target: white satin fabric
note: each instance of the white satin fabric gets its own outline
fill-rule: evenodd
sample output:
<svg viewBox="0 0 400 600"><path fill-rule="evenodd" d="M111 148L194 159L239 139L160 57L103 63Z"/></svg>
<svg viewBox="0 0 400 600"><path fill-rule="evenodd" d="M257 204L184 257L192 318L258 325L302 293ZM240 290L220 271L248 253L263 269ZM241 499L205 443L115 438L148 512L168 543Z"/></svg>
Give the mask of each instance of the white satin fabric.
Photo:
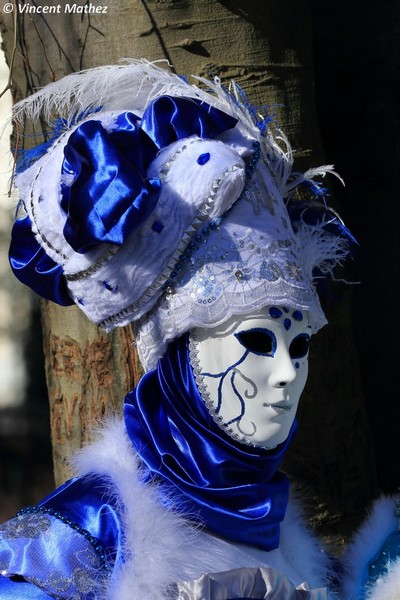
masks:
<svg viewBox="0 0 400 600"><path fill-rule="evenodd" d="M241 568L223 572L204 575L198 579L177 584L172 597L176 600L242 600L246 599L263 600L327 600L327 588L311 589L305 582L295 586L286 576L271 568L266 568Z"/></svg>

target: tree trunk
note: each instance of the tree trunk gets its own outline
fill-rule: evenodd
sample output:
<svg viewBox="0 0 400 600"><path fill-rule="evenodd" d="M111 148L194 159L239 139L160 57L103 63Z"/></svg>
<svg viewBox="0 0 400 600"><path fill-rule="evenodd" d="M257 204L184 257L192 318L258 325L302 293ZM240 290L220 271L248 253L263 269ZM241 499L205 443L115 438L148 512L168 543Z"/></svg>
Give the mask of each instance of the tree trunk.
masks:
<svg viewBox="0 0 400 600"><path fill-rule="evenodd" d="M61 307L51 302L42 301L42 315L46 377L49 389L50 419L55 477L60 484L70 475L69 459L73 451L92 439L93 431L105 417L121 413L123 397L139 378L139 364L132 345L134 341L129 326L107 335L87 320L83 313L75 307Z"/></svg>
<svg viewBox="0 0 400 600"><path fill-rule="evenodd" d="M34 15L18 15L18 46L21 53L14 68L13 87L15 98L19 99L35 89L72 71L114 62L126 57L168 60L177 73L220 77L224 83L234 78L256 105L268 106L283 127L297 152L296 157L300 168L323 163L314 99L312 32L308 0L277 0L261 3L256 0L107 0L107 14L64 14L65 3L61 5L61 14ZM319 510L316 521L342 526L342 514L356 514L374 489L374 473L368 447L367 430L355 351L352 342L348 291L327 312L332 324L315 341L311 364L311 375L299 415L300 435L285 467L314 491ZM61 481L69 474L66 464L71 451L90 438L90 430L103 416L120 409L125 392L132 387L136 368L129 330L123 329L107 337L86 321L77 308L65 309L44 302L43 315L46 362L50 399L52 431L57 482ZM3 15L7 57L11 54L13 25L11 15ZM89 3L80 2L78 6L91 7Z"/></svg>

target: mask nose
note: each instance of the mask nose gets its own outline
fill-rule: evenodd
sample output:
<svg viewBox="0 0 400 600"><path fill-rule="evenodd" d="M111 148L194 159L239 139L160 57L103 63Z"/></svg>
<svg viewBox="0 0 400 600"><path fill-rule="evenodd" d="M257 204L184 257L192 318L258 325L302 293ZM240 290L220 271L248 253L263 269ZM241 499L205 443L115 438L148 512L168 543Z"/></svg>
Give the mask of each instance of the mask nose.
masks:
<svg viewBox="0 0 400 600"><path fill-rule="evenodd" d="M284 388L295 380L297 375L297 372L293 364L287 348L281 350L281 352L277 353L274 358L275 362L274 368L271 374L270 383L272 387L280 388Z"/></svg>

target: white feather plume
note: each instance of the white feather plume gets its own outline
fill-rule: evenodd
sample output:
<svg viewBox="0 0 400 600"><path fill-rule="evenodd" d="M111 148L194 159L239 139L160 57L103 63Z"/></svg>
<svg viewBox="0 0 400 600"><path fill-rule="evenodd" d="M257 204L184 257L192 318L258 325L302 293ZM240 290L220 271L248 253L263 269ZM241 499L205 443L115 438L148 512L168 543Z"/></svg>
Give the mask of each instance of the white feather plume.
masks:
<svg viewBox="0 0 400 600"><path fill-rule="evenodd" d="M50 84L15 105L13 111L15 120L25 116L34 122L41 116L50 123L55 117L63 117L69 122L79 114L84 115L92 111L136 110L140 117L148 103L161 95L184 96L203 100L232 114L232 104L226 100L228 96L217 82L207 82L208 86L215 92L215 96L187 82L182 78L160 67L159 64L169 65L166 61L149 62L145 60L133 60L127 59L119 64L102 66L70 74L58 81Z"/></svg>
<svg viewBox="0 0 400 600"><path fill-rule="evenodd" d="M313 182L316 177L324 178L328 173L338 178L344 186L345 185L344 181L334 169L334 165L323 165L318 167L309 169L304 173L299 172L289 173L285 181L285 187L281 190L284 198L290 198L298 187L303 184ZM291 164L293 164L293 158L291 155Z"/></svg>
<svg viewBox="0 0 400 600"><path fill-rule="evenodd" d="M317 267L321 276L331 275L336 267L342 264L348 255L349 251L348 241L338 235L335 235L326 231L327 220L325 219L314 225L311 225L301 222L296 229L296 237L300 245L302 253L303 265L306 272L311 280L313 279L313 271Z"/></svg>
<svg viewBox="0 0 400 600"><path fill-rule="evenodd" d="M16 104L13 109L14 117L19 120L23 115L33 121L41 116L50 123L55 117L62 117L69 121L78 115L101 109L105 111L110 110L121 110L135 107L143 109L148 101L162 93L163 88L168 88L178 78L155 64L144 61L131 61L115 65L106 65L70 74L58 81L49 84L34 94ZM190 87L181 80L181 87Z"/></svg>
<svg viewBox="0 0 400 600"><path fill-rule="evenodd" d="M149 103L161 95L182 96L195 98L205 102L237 118L239 122L237 128L245 138L260 141L262 156L267 163L283 196L299 185L300 180L294 180L292 172L293 162L293 153L287 138L275 124L273 131L269 126L263 134L255 122L253 114L243 101L243 93L234 81L226 89L218 77L211 81L201 77L192 77L200 85L193 85L162 67L169 66L166 61L149 62L145 60L133 60L127 59L119 64L102 66L71 74L54 83L49 84L29 97L16 104L13 109L13 116L16 121L21 121L25 118L35 122L39 117L50 123L59 117L65 118L67 128L78 119L86 118L89 113L100 111L119 111L130 110L140 117ZM330 167L323 167L315 170L315 174L321 175L326 171L330 171ZM310 170L302 178L309 178L313 176Z"/></svg>

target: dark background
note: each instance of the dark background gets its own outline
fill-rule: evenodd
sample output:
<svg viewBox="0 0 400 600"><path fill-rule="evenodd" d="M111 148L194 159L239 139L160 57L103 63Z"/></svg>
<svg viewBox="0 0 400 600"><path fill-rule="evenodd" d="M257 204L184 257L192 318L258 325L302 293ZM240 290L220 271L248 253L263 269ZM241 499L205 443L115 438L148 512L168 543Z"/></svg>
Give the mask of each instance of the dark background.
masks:
<svg viewBox="0 0 400 600"><path fill-rule="evenodd" d="M398 431L400 408L398 388L400 323L397 295L399 288L399 252L400 94L400 5L399 1L349 0L342 2L314 0L312 4L317 107L323 144L328 164L333 163L346 182L346 187L335 186L335 197L339 202L341 213L361 245L360 278L362 283L353 289L353 321L372 441L374 448L379 488L386 492L396 491L400 484L400 436Z"/></svg>

